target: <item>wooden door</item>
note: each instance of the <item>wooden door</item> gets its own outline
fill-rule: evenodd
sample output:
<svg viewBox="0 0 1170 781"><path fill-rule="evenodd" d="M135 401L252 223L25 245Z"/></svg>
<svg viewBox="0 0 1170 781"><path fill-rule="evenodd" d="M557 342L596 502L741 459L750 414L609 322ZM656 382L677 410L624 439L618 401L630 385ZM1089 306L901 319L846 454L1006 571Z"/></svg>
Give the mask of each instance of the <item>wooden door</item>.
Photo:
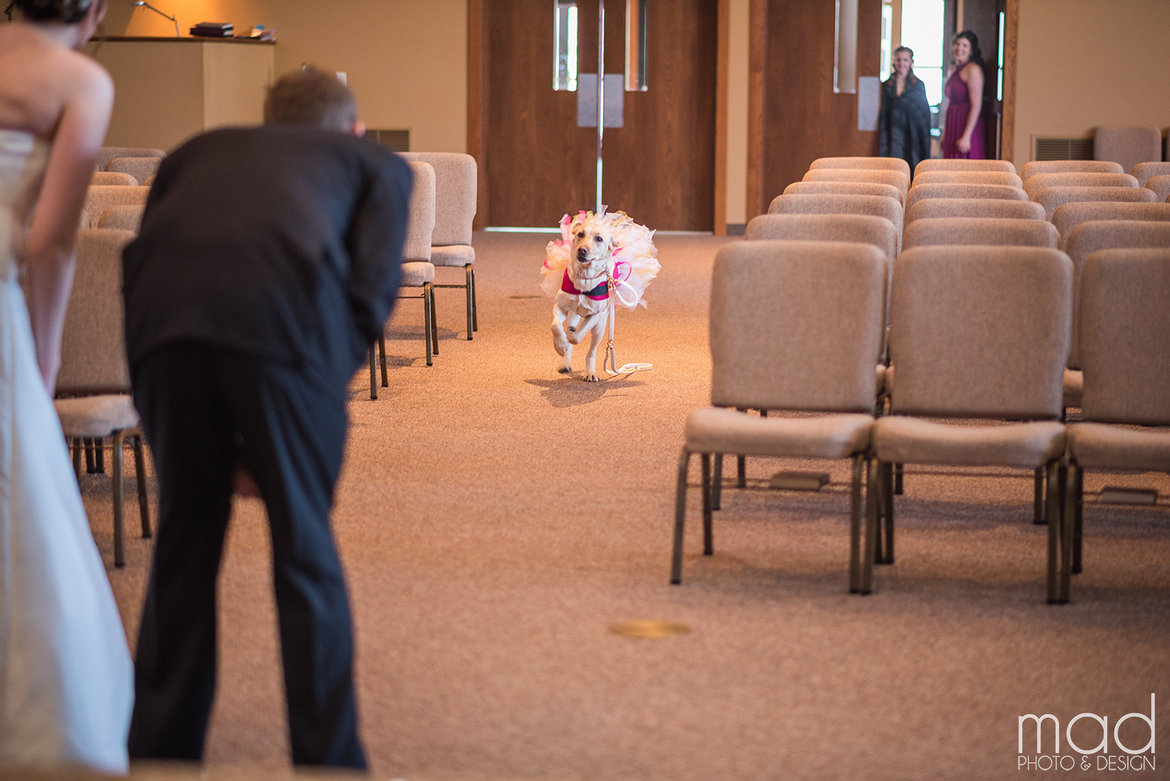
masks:
<svg viewBox="0 0 1170 781"><path fill-rule="evenodd" d="M596 199L597 129L577 126L577 92L553 91L554 4L552 0L482 0L471 14L470 148L479 158L481 177L479 223L484 226L554 227L563 214L594 207ZM715 171L717 0L649 0L647 11L646 67L648 90L624 93L622 128L604 128L602 201L612 210L624 210L634 219L656 229L711 231L714 223ZM578 71L583 74L597 73L598 0L579 0ZM606 2L606 73L624 73L625 0Z"/></svg>

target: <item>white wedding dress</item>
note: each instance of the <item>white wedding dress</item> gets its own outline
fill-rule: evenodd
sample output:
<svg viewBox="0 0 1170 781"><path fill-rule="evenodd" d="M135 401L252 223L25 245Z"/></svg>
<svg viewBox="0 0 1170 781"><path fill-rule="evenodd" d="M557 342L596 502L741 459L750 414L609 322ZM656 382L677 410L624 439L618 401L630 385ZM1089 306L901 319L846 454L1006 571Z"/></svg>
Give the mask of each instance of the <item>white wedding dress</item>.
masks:
<svg viewBox="0 0 1170 781"><path fill-rule="evenodd" d="M127 771L126 739L133 697L133 675L126 637L101 558L93 540L54 407L40 379L24 296L18 281L17 252L25 219L40 183L48 151L47 143L23 132L0 130L0 775L15 767L56 767L83 766L105 772Z"/></svg>

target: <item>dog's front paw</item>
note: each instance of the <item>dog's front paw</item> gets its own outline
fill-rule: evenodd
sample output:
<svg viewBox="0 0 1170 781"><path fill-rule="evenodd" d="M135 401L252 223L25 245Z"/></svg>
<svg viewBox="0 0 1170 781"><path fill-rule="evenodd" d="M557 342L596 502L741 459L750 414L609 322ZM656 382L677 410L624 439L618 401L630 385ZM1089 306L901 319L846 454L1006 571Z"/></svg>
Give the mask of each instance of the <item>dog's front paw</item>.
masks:
<svg viewBox="0 0 1170 781"><path fill-rule="evenodd" d="M559 366L556 371L561 374L567 374L571 373L571 368L564 366Z"/></svg>
<svg viewBox="0 0 1170 781"><path fill-rule="evenodd" d="M590 382L600 382L601 378L598 374L594 372L590 372L583 375L583 381Z"/></svg>

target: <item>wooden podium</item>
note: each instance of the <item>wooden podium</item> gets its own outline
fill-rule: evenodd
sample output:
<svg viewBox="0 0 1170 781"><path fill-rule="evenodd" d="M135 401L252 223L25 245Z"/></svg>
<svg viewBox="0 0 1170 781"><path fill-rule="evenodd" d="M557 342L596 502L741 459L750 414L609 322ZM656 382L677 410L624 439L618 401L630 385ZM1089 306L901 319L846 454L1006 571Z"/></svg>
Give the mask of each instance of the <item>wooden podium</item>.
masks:
<svg viewBox="0 0 1170 781"><path fill-rule="evenodd" d="M153 147L169 150L195 134L219 126L261 123L266 90L273 81L275 43L244 38L156 37L104 37L96 40L91 52L112 74L115 86L115 102L105 145Z"/></svg>

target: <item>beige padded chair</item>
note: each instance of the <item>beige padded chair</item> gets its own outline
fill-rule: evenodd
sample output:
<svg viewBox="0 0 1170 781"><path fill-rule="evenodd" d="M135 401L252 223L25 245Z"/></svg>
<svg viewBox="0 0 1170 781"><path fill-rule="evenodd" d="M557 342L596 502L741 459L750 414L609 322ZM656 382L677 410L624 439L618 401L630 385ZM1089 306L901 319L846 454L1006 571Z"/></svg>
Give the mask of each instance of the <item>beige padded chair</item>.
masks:
<svg viewBox="0 0 1170 781"><path fill-rule="evenodd" d="M758 216L748 221L744 237L749 240L796 240L860 242L872 244L882 251L891 264L897 253L897 236L895 228L887 218L871 215L843 214L768 214Z"/></svg>
<svg viewBox="0 0 1170 781"><path fill-rule="evenodd" d="M843 194L866 195L880 195L894 199L900 205L902 201L901 191L895 186L878 182L826 181L801 181L791 183L784 189L783 194L793 195L802 194Z"/></svg>
<svg viewBox="0 0 1170 781"><path fill-rule="evenodd" d="M914 186L937 183L948 184L954 183L1006 185L1016 187L1022 187L1022 181L1018 175L1013 172L1001 171L975 171L953 170L942 170L938 171L921 171L914 177Z"/></svg>
<svg viewBox="0 0 1170 781"><path fill-rule="evenodd" d="M1048 221L974 217L956 217L952 218L926 218L918 219L906 226L903 239L903 252L919 246L956 245L1057 247L1059 238L1056 228Z"/></svg>
<svg viewBox="0 0 1170 781"><path fill-rule="evenodd" d="M1045 211L1046 218L1051 220L1055 210L1066 203L1085 201L1116 201L1153 203L1156 199L1154 193L1146 188L1124 187L1062 186L1060 187L1045 187L1031 194L1029 199L1041 205Z"/></svg>
<svg viewBox="0 0 1170 781"><path fill-rule="evenodd" d="M1145 186L1149 179L1154 176L1165 175L1170 175L1170 161L1147 161L1136 164L1130 172L1138 181L1139 186Z"/></svg>
<svg viewBox="0 0 1170 781"><path fill-rule="evenodd" d="M75 469L80 472L82 451L87 441L101 446L107 439L111 441L112 481L114 516L114 564L120 567L125 563L124 523L123 452L126 446L133 447L143 539L151 536L143 441L138 414L132 402L124 339L121 275L121 251L134 234L128 231L99 229L79 231L75 272L63 329L61 366L57 381L57 398L54 403L66 438L72 450Z"/></svg>
<svg viewBox="0 0 1170 781"><path fill-rule="evenodd" d="M166 151L162 149L147 147L115 146L105 146L100 149L95 162L97 170L105 170L109 161L121 157L166 157Z"/></svg>
<svg viewBox="0 0 1170 781"><path fill-rule="evenodd" d="M1083 268L1080 335L1085 384L1081 422L1068 425L1068 473L1065 515L1072 517L1071 551L1065 549L1066 572L1081 572L1083 471L1088 470L1132 470L1154 472L1170 472L1170 357L1170 247L1154 249L1121 249L1096 251L1089 256ZM1067 577L1063 585L1067 596Z"/></svg>
<svg viewBox="0 0 1170 781"><path fill-rule="evenodd" d="M132 231L137 234L139 230L144 212L144 206L136 205L121 205L110 207L104 211L95 227L102 228L109 228Z"/></svg>
<svg viewBox="0 0 1170 781"><path fill-rule="evenodd" d="M1066 242L1065 250L1072 261L1074 270L1073 313L1074 317L1068 364L1065 380L1065 407L1078 407L1082 404L1083 384L1080 342L1079 337L1083 330L1079 324L1081 301L1081 279L1084 265L1091 254L1103 249L1124 249L1163 248L1170 247L1170 223L1153 221L1123 220L1101 220L1084 222L1072 229Z"/></svg>
<svg viewBox="0 0 1170 781"><path fill-rule="evenodd" d="M399 298L421 298L423 305L423 325L426 365L433 366L433 355L438 354L437 319L435 314L434 287L435 269L430 260L435 217L435 175L433 167L427 162L408 162L413 177L404 249ZM381 370L382 387L388 387L388 375L384 332L377 340L376 344ZM377 399L375 348L372 344L369 351L371 399ZM403 294L402 289L416 289L418 294Z"/></svg>
<svg viewBox="0 0 1170 781"><path fill-rule="evenodd" d="M1024 189L1030 195L1046 187L1080 186L1101 187L1139 187L1137 179L1130 174L1120 173L1080 172L1066 172L1062 173L1047 173L1035 174L1027 180Z"/></svg>
<svg viewBox="0 0 1170 781"><path fill-rule="evenodd" d="M1045 220L1044 208L1035 202L1014 200L969 198L928 198L915 201L905 214L906 228L914 220L926 218L955 217L982 217L1006 219Z"/></svg>
<svg viewBox="0 0 1170 781"><path fill-rule="evenodd" d="M139 184L133 176L127 173L108 171L96 171L92 174L90 184L93 185L114 185L133 186Z"/></svg>
<svg viewBox="0 0 1170 781"><path fill-rule="evenodd" d="M1059 464L1064 454L1065 430L1060 420L1062 371L1068 354L1072 291L1072 263L1061 251L1044 247L921 247L901 253L894 267L889 342L896 383L890 399L890 413L875 421L865 544L861 558L860 591L869 592L874 559L893 564L893 463L986 467L1005 466L1033 472L1043 468L1047 477L1048 601L1060 602L1057 545L1060 529ZM884 549L879 553L879 504L885 519Z"/></svg>
<svg viewBox="0 0 1170 781"><path fill-rule="evenodd" d="M91 185L87 188L83 209L87 217L89 226L96 227L99 223L102 215L106 209L118 205L133 205L144 206L149 193L149 187L138 185Z"/></svg>
<svg viewBox="0 0 1170 781"><path fill-rule="evenodd" d="M436 213L430 260L437 270L441 268L461 268L464 272L464 281L459 284L434 282L434 288L464 288L466 298L467 339L472 340L474 331L478 330L474 271L475 251L472 245L473 223L477 208L477 163L470 154L418 152L401 154L408 161L429 163L435 171Z"/></svg>
<svg viewBox="0 0 1170 781"><path fill-rule="evenodd" d="M146 185L149 179L155 175L163 158L155 156L147 157L138 156L134 157L120 157L110 160L106 165L105 170L109 172L117 172L126 173L134 177L136 184Z"/></svg>
<svg viewBox="0 0 1170 781"><path fill-rule="evenodd" d="M710 302L710 345L712 360L711 407L694 410L687 416L684 444L679 462L671 582L681 582L688 468L691 454L700 453L705 555L713 553L710 455L735 452L755 457L851 459L853 467L851 502L850 590L857 590L863 474L873 417L876 365L883 333L887 260L874 245L838 242L744 241L722 246L715 257ZM768 417L752 415L734 408L768 410Z"/></svg>
<svg viewBox="0 0 1170 781"><path fill-rule="evenodd" d="M768 214L857 214L882 217L893 225L898 241L899 252L903 225L903 209L899 201L883 196L873 195L794 194L777 196L770 202Z"/></svg>
<svg viewBox="0 0 1170 781"><path fill-rule="evenodd" d="M914 173L915 178L922 172L945 171L999 171L1011 173L1018 173L1012 161L984 159L956 159L934 158L920 161L915 168Z"/></svg>
<svg viewBox="0 0 1170 781"><path fill-rule="evenodd" d="M1025 192L1020 188L1007 185L950 183L919 184L909 190L904 207L907 211L918 201L931 198L994 199L1022 201L1027 200Z"/></svg>
<svg viewBox="0 0 1170 781"><path fill-rule="evenodd" d="M1095 129L1093 142L1094 156L1096 160L1111 161L1119 163L1126 172L1141 162L1162 160L1162 137L1160 128L1155 126L1125 125L1102 125Z"/></svg>
<svg viewBox="0 0 1170 781"><path fill-rule="evenodd" d="M896 157L862 156L837 156L816 158L810 165L808 169L827 168L892 170L903 173L909 178L911 174L910 166L904 159Z"/></svg>
<svg viewBox="0 0 1170 781"><path fill-rule="evenodd" d="M1021 177L1025 183L1035 174L1044 173L1073 172L1090 172L1125 173L1125 169L1117 162L1098 160L1052 160L1048 161L1032 161L1025 163L1021 171Z"/></svg>
<svg viewBox="0 0 1170 781"><path fill-rule="evenodd" d="M849 168L821 167L809 169L802 177L802 181L865 181L889 184L899 189L903 202L909 186L909 175L900 170L890 169L865 169Z"/></svg>
<svg viewBox="0 0 1170 781"><path fill-rule="evenodd" d="M1061 238L1060 247L1064 249L1069 235L1074 228L1084 222L1096 220L1170 221L1170 204L1164 203L1097 201L1069 202L1057 208L1052 215L1052 224L1056 227Z"/></svg>
<svg viewBox="0 0 1170 781"><path fill-rule="evenodd" d="M1170 200L1170 175L1156 175L1147 180L1145 187L1153 193L1155 202L1165 202Z"/></svg>

